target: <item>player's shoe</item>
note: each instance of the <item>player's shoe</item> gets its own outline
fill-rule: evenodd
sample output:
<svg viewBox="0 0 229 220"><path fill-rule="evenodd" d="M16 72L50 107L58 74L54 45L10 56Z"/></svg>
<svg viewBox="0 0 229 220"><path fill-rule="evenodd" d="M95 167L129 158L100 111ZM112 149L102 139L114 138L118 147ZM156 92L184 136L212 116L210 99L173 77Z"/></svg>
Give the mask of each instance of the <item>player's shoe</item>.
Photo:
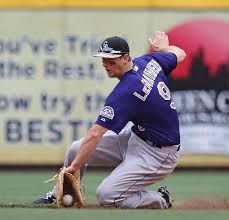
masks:
<svg viewBox="0 0 229 220"><path fill-rule="evenodd" d="M33 201L33 204L49 204L51 205L56 204L56 197L51 193L53 192L48 192L46 195L41 198L37 199L38 200Z"/></svg>
<svg viewBox="0 0 229 220"><path fill-rule="evenodd" d="M170 192L168 191L166 186L163 186L159 188L158 191L159 192L160 192L162 196L165 200L169 209L170 208L173 206L173 201L171 197Z"/></svg>

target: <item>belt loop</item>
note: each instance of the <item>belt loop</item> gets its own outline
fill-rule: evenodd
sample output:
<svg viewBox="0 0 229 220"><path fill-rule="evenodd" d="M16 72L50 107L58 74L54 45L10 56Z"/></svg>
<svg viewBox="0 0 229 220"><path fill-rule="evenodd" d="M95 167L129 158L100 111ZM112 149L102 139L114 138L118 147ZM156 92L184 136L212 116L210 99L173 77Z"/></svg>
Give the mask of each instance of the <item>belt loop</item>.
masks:
<svg viewBox="0 0 229 220"><path fill-rule="evenodd" d="M180 149L180 143L177 149L177 153Z"/></svg>

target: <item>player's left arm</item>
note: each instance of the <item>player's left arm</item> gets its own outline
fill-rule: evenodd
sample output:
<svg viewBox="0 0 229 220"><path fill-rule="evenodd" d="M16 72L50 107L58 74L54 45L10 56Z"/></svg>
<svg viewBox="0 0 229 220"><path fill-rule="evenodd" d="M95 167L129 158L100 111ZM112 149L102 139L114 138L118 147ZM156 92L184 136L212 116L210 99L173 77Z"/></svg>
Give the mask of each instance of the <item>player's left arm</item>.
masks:
<svg viewBox="0 0 229 220"><path fill-rule="evenodd" d="M99 143L101 139L104 134L108 129L101 126L97 124L94 124L90 129L87 134L83 140L80 148L77 154L71 164L67 169L66 167L66 172L72 173L73 175L77 177L79 174L80 169L82 165L86 162L95 151L96 149L96 147Z"/></svg>
<svg viewBox="0 0 229 220"><path fill-rule="evenodd" d="M153 38L150 38L148 39L151 46L154 51L159 52L170 52L174 54L177 58L177 63L179 63L183 61L185 59L186 55L185 51L177 46L169 45L169 41L168 36L165 32L157 31L156 31Z"/></svg>
<svg viewBox="0 0 229 220"><path fill-rule="evenodd" d="M177 58L177 63L179 63L183 61L185 59L186 55L185 51L182 49L176 46L168 46L168 47L163 49L163 50L160 51L165 52L170 52L175 54Z"/></svg>

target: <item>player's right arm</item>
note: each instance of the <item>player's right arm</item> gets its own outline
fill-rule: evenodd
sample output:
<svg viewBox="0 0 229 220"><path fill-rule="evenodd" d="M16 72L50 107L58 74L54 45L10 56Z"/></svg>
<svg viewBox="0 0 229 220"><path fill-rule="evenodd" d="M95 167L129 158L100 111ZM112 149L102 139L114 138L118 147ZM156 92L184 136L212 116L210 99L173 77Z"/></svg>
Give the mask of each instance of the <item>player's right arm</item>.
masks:
<svg viewBox="0 0 229 220"><path fill-rule="evenodd" d="M96 124L94 124L89 130L87 134L83 140L79 150L76 155L70 166L66 168L66 172L72 173L76 178L80 176L80 169L82 165L86 162L95 151L96 149L96 147L99 143L102 137L108 129Z"/></svg>
<svg viewBox="0 0 229 220"><path fill-rule="evenodd" d="M169 45L169 40L167 35L165 32L157 31L156 31L153 38L150 38L148 39L150 44L152 48L155 52L170 52L175 54L177 58L177 63L179 63L183 61L185 59L186 55L185 51L182 49L176 46Z"/></svg>

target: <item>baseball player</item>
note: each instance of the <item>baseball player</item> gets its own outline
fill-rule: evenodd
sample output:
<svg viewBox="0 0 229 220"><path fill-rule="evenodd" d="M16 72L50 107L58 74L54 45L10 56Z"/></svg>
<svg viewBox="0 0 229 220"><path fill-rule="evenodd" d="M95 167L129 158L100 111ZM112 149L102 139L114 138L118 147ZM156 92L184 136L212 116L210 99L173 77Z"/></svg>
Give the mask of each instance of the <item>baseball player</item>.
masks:
<svg viewBox="0 0 229 220"><path fill-rule="evenodd" d="M81 140L74 142L66 154L64 164L67 168L66 171L71 173L77 177L84 174L83 172L87 165L112 165L116 167L109 176L105 178L96 190L96 194L99 204L103 206L111 205L122 208L128 208L149 207L153 208L166 209L172 207L172 201L171 196L166 187L161 187L156 191L149 191L145 190L146 187L163 179L170 174L175 168L178 161L180 145L179 123L175 105L172 101L170 91L168 87L167 77L177 64L184 60L186 55L184 51L178 47L169 45L168 36L163 32L157 31L149 41L152 48L155 52L138 57L132 60L130 56L130 52L128 44L124 39L116 36L107 38L104 40L98 53L93 56L102 58L102 64L110 78L118 78L119 82L107 98L103 107L95 123L90 129L85 137ZM45 196L34 203L55 203L55 186L54 189ZM134 124L124 127L130 120Z"/></svg>

